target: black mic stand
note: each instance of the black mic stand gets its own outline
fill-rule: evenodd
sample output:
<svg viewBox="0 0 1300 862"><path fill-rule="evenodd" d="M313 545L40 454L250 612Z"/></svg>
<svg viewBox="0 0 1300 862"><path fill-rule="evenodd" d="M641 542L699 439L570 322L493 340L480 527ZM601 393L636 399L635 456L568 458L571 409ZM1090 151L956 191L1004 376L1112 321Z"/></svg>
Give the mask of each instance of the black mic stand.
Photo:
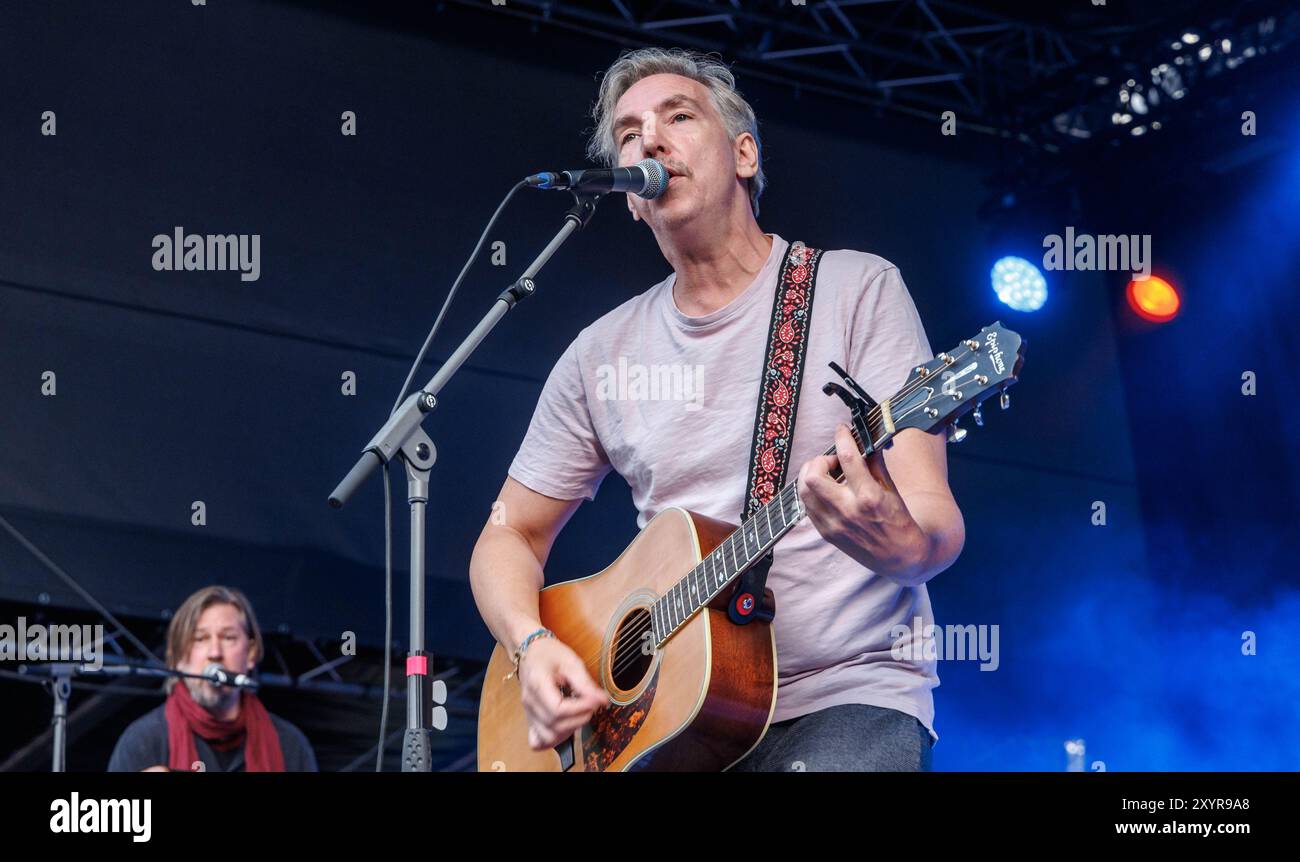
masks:
<svg viewBox="0 0 1300 862"><path fill-rule="evenodd" d="M329 496L329 504L336 509L344 505L374 470L397 457L402 461L407 476L410 511L410 639L406 666L407 686L407 726L403 744L402 771L424 772L432 770L429 725L433 721L425 638L425 529L430 473L437 456L433 442L421 427L424 418L438 406L437 394L509 310L537 289L533 278L571 234L588 224L603 193L572 192L576 203L565 213L563 226L522 275L500 294L491 308L424 388L409 395L368 443L355 465Z"/></svg>

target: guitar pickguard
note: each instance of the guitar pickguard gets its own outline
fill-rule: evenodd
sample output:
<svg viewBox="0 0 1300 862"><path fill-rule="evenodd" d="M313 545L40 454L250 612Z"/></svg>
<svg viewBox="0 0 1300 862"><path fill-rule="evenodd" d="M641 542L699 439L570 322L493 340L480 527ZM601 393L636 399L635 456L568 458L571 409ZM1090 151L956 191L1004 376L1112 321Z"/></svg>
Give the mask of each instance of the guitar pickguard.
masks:
<svg viewBox="0 0 1300 862"><path fill-rule="evenodd" d="M653 676L647 686L632 703L610 706L596 713L591 721L582 728L582 747L585 771L605 771L627 747L647 716L656 692L660 666L656 666Z"/></svg>

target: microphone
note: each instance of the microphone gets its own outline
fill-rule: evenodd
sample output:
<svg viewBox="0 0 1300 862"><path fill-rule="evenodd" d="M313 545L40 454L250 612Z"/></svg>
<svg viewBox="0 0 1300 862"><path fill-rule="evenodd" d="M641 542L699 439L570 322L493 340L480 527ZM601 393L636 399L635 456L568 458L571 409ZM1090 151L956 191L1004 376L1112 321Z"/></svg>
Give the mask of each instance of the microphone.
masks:
<svg viewBox="0 0 1300 862"><path fill-rule="evenodd" d="M648 158L633 166L604 169L592 169L556 172L544 172L528 176L525 181L529 186L550 190L594 191L631 193L646 199L655 199L662 195L667 188L670 176L666 168L655 159Z"/></svg>
<svg viewBox="0 0 1300 862"><path fill-rule="evenodd" d="M210 663L205 668L202 675L215 684L224 686L242 688L255 689L259 686L255 680L244 674L227 670L217 663Z"/></svg>

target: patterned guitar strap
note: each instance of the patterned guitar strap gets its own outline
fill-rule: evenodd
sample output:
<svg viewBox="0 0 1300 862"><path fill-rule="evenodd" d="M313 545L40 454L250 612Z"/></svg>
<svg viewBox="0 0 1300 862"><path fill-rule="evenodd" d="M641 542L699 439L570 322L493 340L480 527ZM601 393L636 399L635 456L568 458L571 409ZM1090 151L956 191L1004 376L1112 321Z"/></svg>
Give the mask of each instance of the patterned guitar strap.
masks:
<svg viewBox="0 0 1300 862"><path fill-rule="evenodd" d="M766 345L749 464L742 523L772 499L784 485L790 454L807 346L816 277L822 252L796 241L790 244L781 267ZM734 623L745 624L756 618L771 620L772 612L762 606L767 573L772 563L771 551L741 576L734 587L728 606L729 617Z"/></svg>

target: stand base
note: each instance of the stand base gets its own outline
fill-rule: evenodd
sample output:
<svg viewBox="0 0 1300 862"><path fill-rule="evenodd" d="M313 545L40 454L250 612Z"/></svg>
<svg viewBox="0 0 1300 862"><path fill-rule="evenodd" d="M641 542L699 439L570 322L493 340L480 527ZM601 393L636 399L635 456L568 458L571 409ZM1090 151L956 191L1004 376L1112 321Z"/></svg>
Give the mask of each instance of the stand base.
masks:
<svg viewBox="0 0 1300 862"><path fill-rule="evenodd" d="M412 729L408 728L405 733L403 747L402 772L431 772L431 755L430 732L425 728Z"/></svg>

